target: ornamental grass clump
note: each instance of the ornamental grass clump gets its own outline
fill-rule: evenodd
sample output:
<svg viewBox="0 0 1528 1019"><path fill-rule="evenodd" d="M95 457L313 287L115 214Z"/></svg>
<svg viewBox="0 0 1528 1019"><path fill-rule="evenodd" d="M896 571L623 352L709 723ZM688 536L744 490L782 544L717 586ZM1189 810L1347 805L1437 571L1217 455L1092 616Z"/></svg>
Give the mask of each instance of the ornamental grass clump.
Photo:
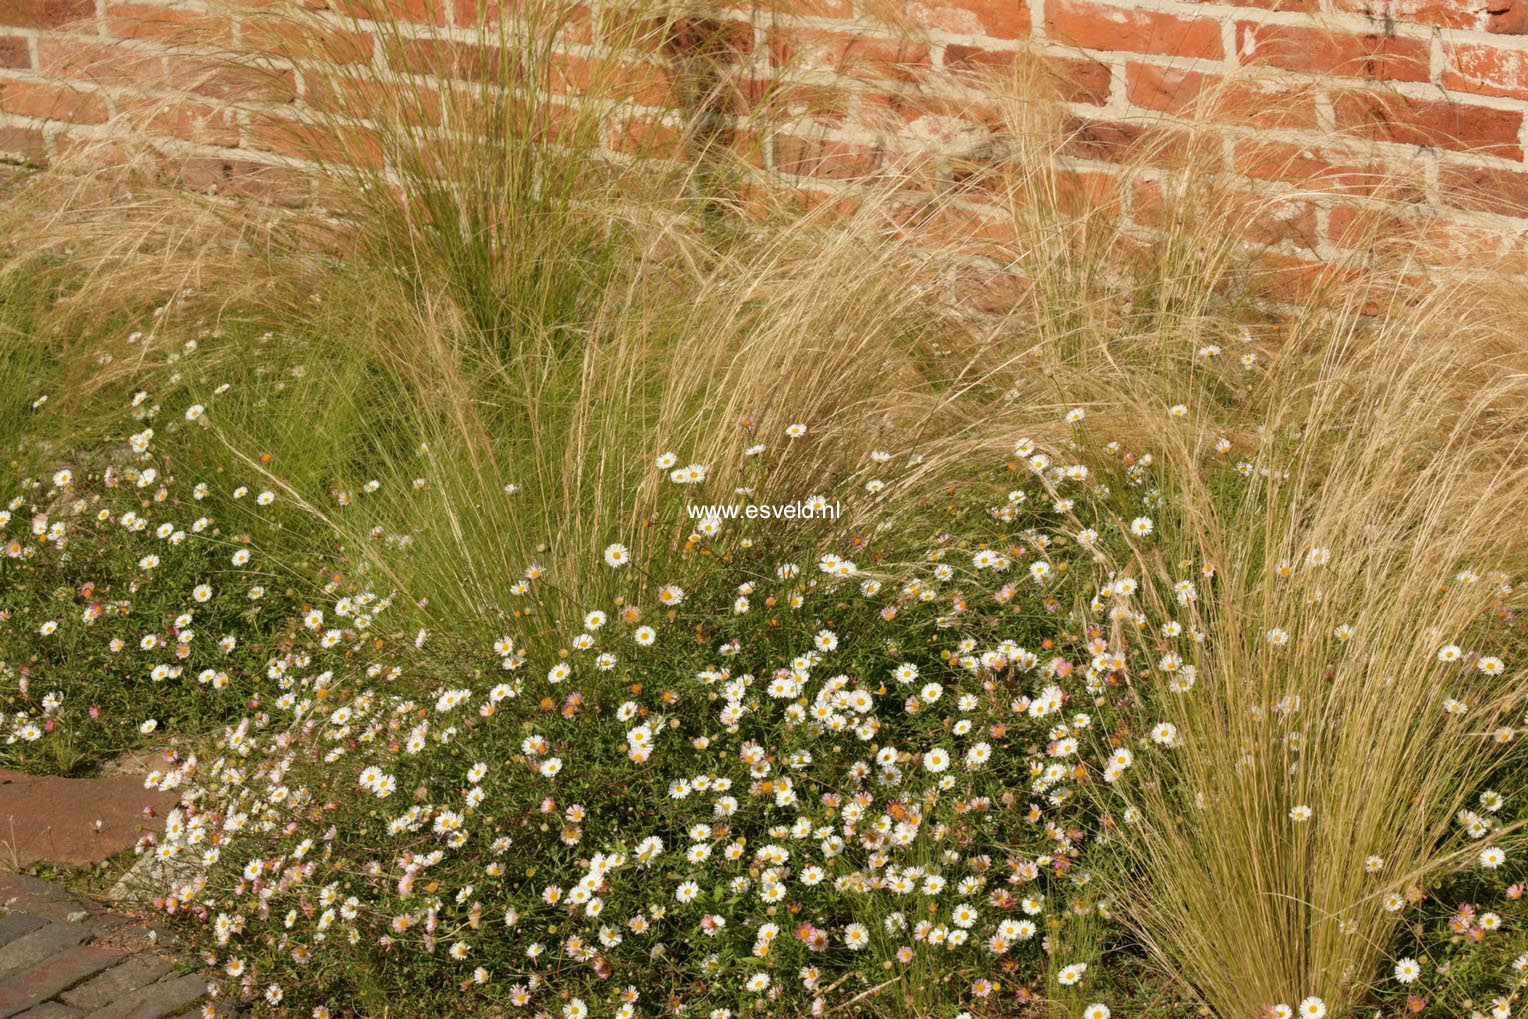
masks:
<svg viewBox="0 0 1528 1019"><path fill-rule="evenodd" d="M1155 706L1161 725L1134 736L1155 743L1130 782L1118 783L1113 881L1139 940L1218 1015L1346 1013L1414 971L1415 957L1398 962L1393 945L1427 893L1454 871L1500 867L1520 845L1517 827L1476 803L1501 802L1493 782L1519 789L1525 701L1521 628L1514 620L1528 498L1524 353L1518 340L1486 316L1461 315L1462 290L1366 320L1355 309L1375 294L1354 291L1346 307L1294 320L1262 361L1238 427L1204 391L1179 403L1173 388L1129 392L1113 409L1128 415L1105 426L1132 450L1151 451L1160 509L1106 594L1112 640L1121 642L1122 692ZM1476 989L1508 1000L1516 993L1517 977L1498 971ZM1445 945L1433 944L1445 974Z"/></svg>

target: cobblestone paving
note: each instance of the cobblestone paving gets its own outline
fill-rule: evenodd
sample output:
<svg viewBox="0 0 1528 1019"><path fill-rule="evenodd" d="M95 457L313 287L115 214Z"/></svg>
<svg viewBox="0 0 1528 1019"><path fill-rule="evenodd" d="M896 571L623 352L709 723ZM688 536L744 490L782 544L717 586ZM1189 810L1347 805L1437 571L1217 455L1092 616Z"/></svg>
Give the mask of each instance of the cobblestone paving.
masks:
<svg viewBox="0 0 1528 1019"><path fill-rule="evenodd" d="M29 877L0 871L0 1019L153 1019L200 1016L206 988L206 979L177 965L166 951L172 940L166 931L82 899L54 885Z"/></svg>

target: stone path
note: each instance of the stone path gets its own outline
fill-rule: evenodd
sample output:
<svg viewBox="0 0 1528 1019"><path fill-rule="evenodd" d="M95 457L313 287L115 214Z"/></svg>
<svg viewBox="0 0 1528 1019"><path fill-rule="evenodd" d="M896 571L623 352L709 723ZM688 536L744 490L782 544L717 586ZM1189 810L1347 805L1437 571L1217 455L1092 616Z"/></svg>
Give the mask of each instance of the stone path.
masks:
<svg viewBox="0 0 1528 1019"><path fill-rule="evenodd" d="M16 870L40 861L69 866L99 862L130 848L144 832L162 832L165 816L179 799L179 793L145 790L142 776L150 770L167 766L162 755L123 755L95 778L68 778L32 775L0 768L0 865Z"/></svg>
<svg viewBox="0 0 1528 1019"><path fill-rule="evenodd" d="M163 1017L200 1016L206 988L205 978L177 967L163 952L173 940L166 931L82 899L54 885L21 875L0 871L0 1019L159 1019Z"/></svg>

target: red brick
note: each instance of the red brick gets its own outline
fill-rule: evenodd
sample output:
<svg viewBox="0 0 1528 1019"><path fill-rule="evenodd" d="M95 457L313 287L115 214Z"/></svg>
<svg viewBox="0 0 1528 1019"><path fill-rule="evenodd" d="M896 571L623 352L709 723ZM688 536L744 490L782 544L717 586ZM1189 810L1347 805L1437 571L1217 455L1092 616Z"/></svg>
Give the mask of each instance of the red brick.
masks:
<svg viewBox="0 0 1528 1019"><path fill-rule="evenodd" d="M832 71L839 75L860 80L877 79L911 80L930 66L931 57L928 45L922 42L793 26L772 29L769 39L770 65L776 69L801 68Z"/></svg>
<svg viewBox="0 0 1528 1019"><path fill-rule="evenodd" d="M605 143L608 147L617 152L654 158L670 158L678 154L681 148L682 130L652 116L633 116L619 119L609 127Z"/></svg>
<svg viewBox="0 0 1528 1019"><path fill-rule="evenodd" d="M559 54L553 58L553 65L549 72L551 92L562 95L593 95L598 98L626 100L650 107L676 106L679 98L675 76L668 68L656 65L617 61L609 57L592 59L570 54Z"/></svg>
<svg viewBox="0 0 1528 1019"><path fill-rule="evenodd" d="M507 84L512 76L515 84L528 84L528 69L513 56L496 47L438 38L397 38L383 36L383 50L391 72L465 81Z"/></svg>
<svg viewBox="0 0 1528 1019"><path fill-rule="evenodd" d="M1074 215L1097 210L1105 210L1116 216L1119 212L1120 192L1118 179L1110 173L1056 169L1051 175L1055 185L1055 196L1060 208Z"/></svg>
<svg viewBox="0 0 1528 1019"><path fill-rule="evenodd" d="M1295 184L1303 187L1350 195L1373 196L1390 180L1384 165L1360 158L1341 148L1316 144L1308 146L1257 139L1247 139L1235 143L1233 165L1236 172L1259 179ZM1421 200L1420 191L1408 196L1396 195L1401 200Z"/></svg>
<svg viewBox="0 0 1528 1019"><path fill-rule="evenodd" d="M1391 210L1371 205L1357 206L1335 206L1329 210L1326 237L1333 246L1346 249L1374 247L1377 243L1407 237L1414 233L1416 225L1414 220Z"/></svg>
<svg viewBox="0 0 1528 1019"><path fill-rule="evenodd" d="M846 121L853 107L850 95L843 89L827 85L792 85L779 89L777 83L771 82L777 89L761 96L760 105L777 111L787 119L808 121L825 126L838 126Z"/></svg>
<svg viewBox="0 0 1528 1019"><path fill-rule="evenodd" d="M963 254L1011 260L1015 229L1012 217L942 202L924 206L910 205L894 215L896 231L902 238Z"/></svg>
<svg viewBox="0 0 1528 1019"><path fill-rule="evenodd" d="M723 62L739 61L751 53L754 45L754 34L752 26L745 22L719 20L711 18L685 17L667 26L662 42L662 50L666 56L679 59L701 58Z"/></svg>
<svg viewBox="0 0 1528 1019"><path fill-rule="evenodd" d="M1239 238L1261 245L1292 244L1313 253L1318 249L1319 231L1316 209L1310 202L1297 199L1277 199L1251 191L1217 191L1213 198L1214 213L1221 221L1239 223ZM1164 200L1162 182L1136 179L1132 184L1132 219L1141 225L1153 228L1162 227L1174 220L1196 215L1204 197L1195 191Z"/></svg>
<svg viewBox="0 0 1528 1019"><path fill-rule="evenodd" d="M957 34L1007 40L1025 39L1031 34L1032 20L1030 7L1026 0L937 0L929 4L919 4L916 9L916 17L919 24L925 27Z"/></svg>
<svg viewBox="0 0 1528 1019"><path fill-rule="evenodd" d="M1218 74L1197 72L1174 66L1162 66L1131 61L1126 66L1127 95L1131 103L1139 107L1191 118L1269 128L1312 129L1316 128L1315 87L1310 85L1292 85L1287 82L1225 78Z"/></svg>
<svg viewBox="0 0 1528 1019"><path fill-rule="evenodd" d="M0 35L0 68L32 70L28 42L24 37Z"/></svg>
<svg viewBox="0 0 1528 1019"><path fill-rule="evenodd" d="M1516 35L1528 34L1528 4L1523 0L1494 0L1489 5L1490 9L1488 13L1490 18L1485 30L1494 33Z"/></svg>
<svg viewBox="0 0 1528 1019"><path fill-rule="evenodd" d="M999 129L1004 123L1003 108L990 97L956 96L907 91L873 90L862 93L859 97L861 119L872 129L901 130L916 121L924 121L929 128L928 118L938 118L947 122L960 121L965 127L954 127L957 133L972 126L990 131Z"/></svg>
<svg viewBox="0 0 1528 1019"><path fill-rule="evenodd" d="M325 0L332 10L346 18L387 23L397 22L441 26L446 25L447 0Z"/></svg>
<svg viewBox="0 0 1528 1019"><path fill-rule="evenodd" d="M1212 89L1223 81L1220 75L1190 71L1181 67L1146 64L1132 61L1126 64L1126 88L1129 101L1136 106L1173 114L1191 114L1206 89Z"/></svg>
<svg viewBox="0 0 1528 1019"><path fill-rule="evenodd" d="M837 180L865 179L882 169L885 163L884 154L878 149L857 143L831 140L808 139L787 135L779 135L773 145L775 167L780 173Z"/></svg>
<svg viewBox="0 0 1528 1019"><path fill-rule="evenodd" d="M1087 48L1211 59L1221 59L1223 55L1220 22L1207 17L1188 17L1137 9L1128 3L1122 5L1084 0L1053 0L1045 7L1046 27L1049 37Z"/></svg>
<svg viewBox="0 0 1528 1019"><path fill-rule="evenodd" d="M231 42L231 23L226 19L207 15L192 8L128 2L109 2L106 10L108 35L122 39L152 39L176 44L225 45Z"/></svg>
<svg viewBox="0 0 1528 1019"><path fill-rule="evenodd" d="M170 87L210 98L234 101L263 101L277 103L291 103L297 95L295 72L289 70L250 66L240 66L231 61L219 59L201 59L178 53L168 64L170 71L168 82Z"/></svg>
<svg viewBox="0 0 1528 1019"><path fill-rule="evenodd" d="M537 26L533 31L541 39L555 38L560 35L564 41L578 41L571 36L586 32L590 40L614 49L659 54L671 42L672 24L667 19L653 17L650 9L628 3L602 6L597 15L589 14Z"/></svg>
<svg viewBox="0 0 1528 1019"><path fill-rule="evenodd" d="M1108 101L1111 85L1111 72L1108 64L1096 59L1047 56L1040 59L1036 65L1054 97L1062 101L1103 106ZM1012 50L994 50L983 47L952 44L945 46L944 67L959 72L968 72L978 77L995 73L1000 77L1012 74L1022 60L1027 64L1034 59L1031 55Z"/></svg>
<svg viewBox="0 0 1528 1019"><path fill-rule="evenodd" d="M1258 271L1248 280L1255 290L1270 299L1292 301L1308 299L1314 291L1332 284L1332 270L1327 266L1310 258L1266 252L1259 259Z"/></svg>
<svg viewBox="0 0 1528 1019"><path fill-rule="evenodd" d="M1445 42L1442 84L1446 89L1528 100L1528 50L1503 48L1492 44Z"/></svg>
<svg viewBox="0 0 1528 1019"><path fill-rule="evenodd" d="M1229 119L1236 123L1265 128L1314 130L1317 126L1316 101L1319 90L1314 84L1279 81L1233 79L1226 84L1225 111Z"/></svg>
<svg viewBox="0 0 1528 1019"><path fill-rule="evenodd" d="M43 161L45 150L44 134L40 129L17 127L0 124L0 162L19 159L31 162Z"/></svg>
<svg viewBox="0 0 1528 1019"><path fill-rule="evenodd" d="M1524 154L1518 140L1523 119L1521 112L1440 100L1409 98L1388 92L1346 92L1335 97L1333 104L1338 129L1374 140L1475 152L1520 161Z"/></svg>
<svg viewBox="0 0 1528 1019"><path fill-rule="evenodd" d="M853 0L776 0L772 9L782 13L800 16L830 18L850 18L854 13Z"/></svg>
<svg viewBox="0 0 1528 1019"><path fill-rule="evenodd" d="M95 0L0 0L0 25L30 28L57 28L93 18L95 11Z"/></svg>
<svg viewBox="0 0 1528 1019"><path fill-rule="evenodd" d="M954 282L953 300L956 304L984 314L999 314L1012 311L1032 288L1032 284L1011 272L1000 272L989 274L963 276Z"/></svg>
<svg viewBox="0 0 1528 1019"><path fill-rule="evenodd" d="M246 160L197 157L167 167L185 187L200 191L215 190L222 194L278 199L287 204L300 204L304 199L311 179L303 172Z"/></svg>
<svg viewBox="0 0 1528 1019"><path fill-rule="evenodd" d="M109 118L106 101L98 94L51 83L24 81L0 78L0 111L42 119L68 121L79 124L102 124Z"/></svg>
<svg viewBox="0 0 1528 1019"><path fill-rule="evenodd" d="M374 52L374 37L368 33L311 24L298 24L287 18L257 15L245 19L241 26L242 45L246 50L282 55L293 60L309 60L324 64L347 65L372 62Z"/></svg>
<svg viewBox="0 0 1528 1019"><path fill-rule="evenodd" d="M248 132L248 145L255 150L319 164L341 164L370 168L380 168L383 158L381 140L374 130L359 127L336 129L333 125L321 123L311 124L274 117L252 122Z"/></svg>
<svg viewBox="0 0 1528 1019"><path fill-rule="evenodd" d="M1185 0L1185 2L1260 9L1270 11L1293 12L1312 14L1319 12L1321 7L1320 0Z"/></svg>
<svg viewBox="0 0 1528 1019"><path fill-rule="evenodd" d="M1525 6L1521 0L1338 0L1338 9L1379 19L1451 29L1511 34L1522 34L1528 27L1525 23Z"/></svg>
<svg viewBox="0 0 1528 1019"><path fill-rule="evenodd" d="M188 102L181 102L167 108L156 111L143 122L141 130L150 135L174 138L190 142L229 148L237 147L240 142L240 127L235 110Z"/></svg>
<svg viewBox="0 0 1528 1019"><path fill-rule="evenodd" d="M1417 255L1428 265L1442 265L1468 262L1479 268L1482 263L1491 263L1502 256L1504 249L1509 249L1509 235L1500 230L1482 226L1466 219L1437 215L1424 219L1419 230Z"/></svg>
<svg viewBox="0 0 1528 1019"><path fill-rule="evenodd" d="M162 53L141 48L127 47L115 42L93 42L87 39L46 34L38 37L39 71L43 76L87 81L103 85L138 87L156 87L164 84L163 61Z"/></svg>
<svg viewBox="0 0 1528 1019"><path fill-rule="evenodd" d="M1121 121L1105 119L1073 118L1062 145L1062 152L1067 155L1117 162L1124 162L1146 157L1154 162L1179 160L1197 151L1187 129L1144 121Z"/></svg>
<svg viewBox="0 0 1528 1019"><path fill-rule="evenodd" d="M405 92L392 87L387 83L346 75L323 77L311 74L305 80L307 88L307 102L325 115L353 118L369 115L390 123L403 117L426 126L439 126L443 119L440 93L437 89L423 86Z"/></svg>
<svg viewBox="0 0 1528 1019"><path fill-rule="evenodd" d="M1097 60L1053 57L1046 60L1049 81L1056 91L1057 97L1064 101L1102 106L1108 102L1111 86L1111 72L1108 65Z"/></svg>
<svg viewBox="0 0 1528 1019"><path fill-rule="evenodd" d="M945 47L943 65L950 70L979 72L990 71L1010 71L1016 64L1020 54L1013 50L997 50L986 47L960 44L950 44Z"/></svg>
<svg viewBox="0 0 1528 1019"><path fill-rule="evenodd" d="M1439 168L1440 199L1446 206L1468 211L1479 211L1528 219L1528 171L1490 167L1449 164Z"/></svg>
<svg viewBox="0 0 1528 1019"><path fill-rule="evenodd" d="M1325 27L1254 23L1241 23L1238 27L1239 49L1247 63L1268 64L1295 71L1398 81L1426 81L1429 75L1429 47L1427 41L1383 34L1343 31Z"/></svg>
<svg viewBox="0 0 1528 1019"><path fill-rule="evenodd" d="M1246 238L1255 243L1271 245L1290 244L1314 253L1319 247L1320 233L1316 209L1310 202L1298 200L1271 200L1264 197L1248 195L1246 213L1240 220L1246 224Z"/></svg>

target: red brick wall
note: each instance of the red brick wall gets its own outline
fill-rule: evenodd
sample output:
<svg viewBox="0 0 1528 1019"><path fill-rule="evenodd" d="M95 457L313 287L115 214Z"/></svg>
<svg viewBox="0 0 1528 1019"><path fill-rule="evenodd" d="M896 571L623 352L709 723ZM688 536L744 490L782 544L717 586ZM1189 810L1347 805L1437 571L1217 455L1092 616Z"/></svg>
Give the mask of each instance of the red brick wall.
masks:
<svg viewBox="0 0 1528 1019"><path fill-rule="evenodd" d="M1297 261L1325 260L1343 252L1374 222L1426 222L1435 262L1528 256L1528 127L1528 0L773 0L770 8L719 0L710 21L727 28L716 59L734 85L732 108L784 78L817 102L782 131L759 142L758 163L826 196L853 194L856 177L903 149L954 159L980 151L994 124L981 92L953 85L950 73L1001 68L1023 50L1043 56L1075 130L1057 160L1092 192L1118 198L1121 214L1149 228L1154 184L1147 175L1122 188L1119 167L1136 141L1169 141L1196 117L1211 124L1210 159L1274 201L1254 239ZM237 49L268 45L249 18L199 0L0 0L0 161L46 161L74 142L108 132L108 121L147 96L166 104L139 135L182 164L192 186L237 185L251 169L282 162L258 111L228 105L240 86L223 78L205 79L185 43ZM680 124L682 97L666 74L655 72L654 87L633 84L631 123L609 141L618 148ZM960 221L928 225L931 238L1002 238L1001 215L972 200ZM464 31L472 0L397 0L418 22ZM1410 186L1376 197L1374 173L1405 173ZM587 37L567 40L571 67L600 42L594 27ZM1221 98L1212 112L1200 100L1213 92Z"/></svg>

